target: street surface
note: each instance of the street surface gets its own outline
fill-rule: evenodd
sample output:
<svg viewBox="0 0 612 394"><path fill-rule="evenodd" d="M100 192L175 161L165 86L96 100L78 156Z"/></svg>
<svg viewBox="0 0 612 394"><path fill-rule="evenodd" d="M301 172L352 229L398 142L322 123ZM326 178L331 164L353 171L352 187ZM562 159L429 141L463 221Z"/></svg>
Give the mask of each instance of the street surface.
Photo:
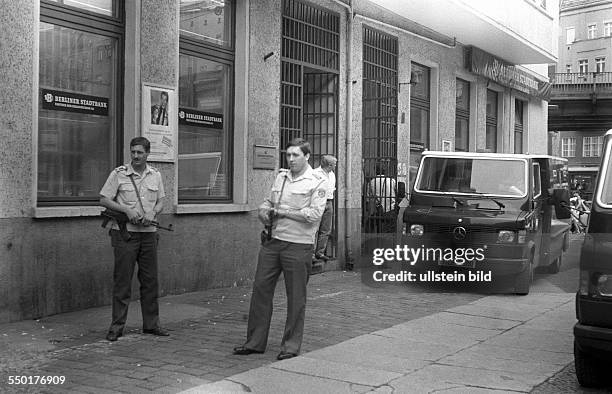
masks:
<svg viewBox="0 0 612 394"><path fill-rule="evenodd" d="M5 392L154 392L175 393L190 389L194 392L218 392L222 387L232 391L249 390L244 384L236 386L242 376L274 382L267 372L291 373L301 378L291 382L293 392L314 392L314 385L298 386L302 378L320 379L330 393L340 380L318 370L327 365L329 370L343 371L343 364L332 359L365 354L367 364L351 370L361 384L349 384L349 392L426 392L432 381L448 377L446 373L432 377L431 371L460 363L484 370L499 368L503 380L476 382L469 390L444 386L445 392L489 392L493 386L502 391L545 393L603 393L607 390L581 390L574 375L571 348L573 337L571 330L574 321L573 298L578 282L577 258L581 239L574 235L560 274L537 273L531 295L524 297L509 295L491 295L487 286L458 284L400 284L376 286L367 286L359 272L325 272L311 277L302 357L280 362L276 361L284 324L285 310L284 284L279 281L267 353L247 356L231 355L232 348L244 342L251 287L219 289L161 298L160 302L162 325L172 333L164 339L139 333L140 315L138 302L131 303L126 335L113 344L104 339L110 316L110 307L104 307L47 317L42 319L0 325L0 391ZM539 365L525 359L525 365L512 361L521 356L516 342L538 347L543 358ZM9 379L16 376L33 379L37 376L65 377L65 384L9 384ZM399 370L381 375L379 370L399 361L421 377L401 374ZM410 344L406 351L418 351L427 362L402 359L397 349ZM440 331L443 327L462 328L455 338ZM481 312L501 310L505 316L478 317ZM418 338L407 338L402 330L420 333ZM520 340L507 340L514 331ZM493 286L493 291L503 293L506 289ZM375 384L386 379L392 381L387 385ZM318 357L328 360L310 365ZM449 348L455 353L442 357ZM466 373L454 367L453 373ZM351 347L355 353L345 351Z"/></svg>

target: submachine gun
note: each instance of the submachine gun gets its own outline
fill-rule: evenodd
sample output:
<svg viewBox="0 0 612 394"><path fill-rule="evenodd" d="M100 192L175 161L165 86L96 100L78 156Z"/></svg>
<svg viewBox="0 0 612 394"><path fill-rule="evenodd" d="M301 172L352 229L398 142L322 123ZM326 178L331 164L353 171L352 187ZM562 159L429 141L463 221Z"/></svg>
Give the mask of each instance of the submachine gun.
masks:
<svg viewBox="0 0 612 394"><path fill-rule="evenodd" d="M127 225L130 221L128 217L125 213L113 210L108 208L101 212L103 220L101 227L105 228L108 223L111 219L115 220L118 225L121 236L124 241L128 241L131 237L127 229ZM150 224L155 227L161 229L168 231L174 231L172 223L166 227L162 226L156 221L151 221Z"/></svg>

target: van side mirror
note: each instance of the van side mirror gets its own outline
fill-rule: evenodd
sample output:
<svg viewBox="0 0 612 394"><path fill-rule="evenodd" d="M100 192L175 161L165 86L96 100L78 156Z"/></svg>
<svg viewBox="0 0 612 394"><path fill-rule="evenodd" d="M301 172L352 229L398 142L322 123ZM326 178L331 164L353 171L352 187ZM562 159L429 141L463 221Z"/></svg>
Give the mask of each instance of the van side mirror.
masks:
<svg viewBox="0 0 612 394"><path fill-rule="evenodd" d="M400 201L404 199L406 195L406 186L405 182L397 182L397 190L396 197L397 201Z"/></svg>
<svg viewBox="0 0 612 394"><path fill-rule="evenodd" d="M571 213L569 191L566 189L560 188L556 188L552 190L552 194L550 202L555 208L555 212L557 219L567 219L571 218Z"/></svg>

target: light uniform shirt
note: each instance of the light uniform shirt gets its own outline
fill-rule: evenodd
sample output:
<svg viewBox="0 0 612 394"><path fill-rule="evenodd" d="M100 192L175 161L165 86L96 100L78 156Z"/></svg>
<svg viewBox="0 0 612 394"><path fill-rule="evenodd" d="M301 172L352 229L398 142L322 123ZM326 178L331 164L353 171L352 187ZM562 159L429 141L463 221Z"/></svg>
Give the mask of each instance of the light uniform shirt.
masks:
<svg viewBox="0 0 612 394"><path fill-rule="evenodd" d="M119 204L128 206L135 209L144 217L144 213L141 207L133 184L129 176L133 174L133 178L138 190L143 208L148 212L152 210L160 199L165 197L164 189L160 172L153 167L147 165L145 169L141 175L134 171L130 163L117 168L112 171L100 192L100 195L116 201ZM157 230L155 226L134 225L127 222L127 230L133 232L154 232ZM119 229L116 223L114 223L112 229Z"/></svg>
<svg viewBox="0 0 612 394"><path fill-rule="evenodd" d="M376 197L376 201L381 204L385 212L389 212L395 209L396 191L397 187L395 179L386 177L383 175L378 175L370 181L368 185L368 195Z"/></svg>
<svg viewBox="0 0 612 394"><path fill-rule="evenodd" d="M327 172L320 166L314 170L316 174L321 175L326 181L326 199L333 200L334 196L334 193L336 189L336 179L335 175L333 171Z"/></svg>
<svg viewBox="0 0 612 394"><path fill-rule="evenodd" d="M273 219L272 238L284 241L302 244L315 244L315 235L318 229L320 220L325 209L326 201L325 179L315 173L309 164L303 175L293 179L289 170L281 169L275 180L269 198L259 207L268 208L288 209L293 211L297 210L302 214L306 221L302 222L284 217ZM286 178L285 184L283 189L283 182Z"/></svg>

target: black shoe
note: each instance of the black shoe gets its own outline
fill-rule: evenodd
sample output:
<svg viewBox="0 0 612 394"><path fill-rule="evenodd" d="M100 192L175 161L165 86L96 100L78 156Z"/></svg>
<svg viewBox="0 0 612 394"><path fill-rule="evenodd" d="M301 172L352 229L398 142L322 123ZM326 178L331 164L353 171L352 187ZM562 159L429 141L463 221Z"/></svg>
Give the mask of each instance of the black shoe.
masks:
<svg viewBox="0 0 612 394"><path fill-rule="evenodd" d="M277 357L277 360L284 360L292 358L297 356L297 354L295 353L284 352L280 352Z"/></svg>
<svg viewBox="0 0 612 394"><path fill-rule="evenodd" d="M247 348L243 346L238 346L233 349L233 354L236 355L244 355L257 354L261 354L265 352L261 351Z"/></svg>
<svg viewBox="0 0 612 394"><path fill-rule="evenodd" d="M107 340L112 342L117 341L118 338L122 336L122 333L118 332L109 331L106 336L106 338Z"/></svg>
<svg viewBox="0 0 612 394"><path fill-rule="evenodd" d="M143 333L146 334L151 334L157 336L169 336L170 334L166 331L163 329L159 327L152 329L143 329Z"/></svg>

